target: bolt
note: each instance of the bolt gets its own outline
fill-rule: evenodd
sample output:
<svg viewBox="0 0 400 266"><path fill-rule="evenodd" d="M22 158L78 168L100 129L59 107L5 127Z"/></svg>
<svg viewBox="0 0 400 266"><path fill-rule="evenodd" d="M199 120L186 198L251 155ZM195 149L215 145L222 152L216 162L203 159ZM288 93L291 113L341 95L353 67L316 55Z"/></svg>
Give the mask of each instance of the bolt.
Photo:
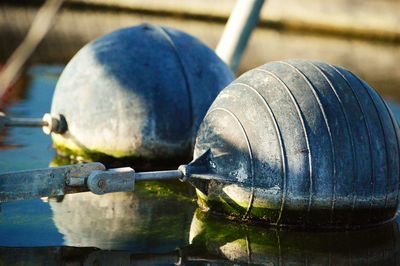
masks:
<svg viewBox="0 0 400 266"><path fill-rule="evenodd" d="M100 179L97 184L98 188L103 189L104 189L104 188L106 184L105 180L101 179Z"/></svg>

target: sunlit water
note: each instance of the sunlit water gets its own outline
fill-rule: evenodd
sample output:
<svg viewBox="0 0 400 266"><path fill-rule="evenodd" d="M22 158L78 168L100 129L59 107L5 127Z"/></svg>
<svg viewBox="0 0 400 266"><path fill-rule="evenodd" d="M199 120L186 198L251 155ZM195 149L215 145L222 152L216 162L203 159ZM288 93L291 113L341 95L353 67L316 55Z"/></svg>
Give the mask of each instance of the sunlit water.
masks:
<svg viewBox="0 0 400 266"><path fill-rule="evenodd" d="M400 265L400 236L398 220L372 229L350 232L325 232L277 231L273 229L239 224L216 217L208 216L198 210L189 188L169 184L165 190L161 185L139 186L135 193L117 193L99 196L88 193L69 195L61 199L46 199L15 202L1 204L0 219L0 265L56 265L60 264L77 265L132 265L155 264L159 265L188 264L245 264L249 263L271 265ZM9 129L1 135L0 154L0 172L46 167L54 161L55 153L51 146L51 140L38 129L16 129ZM26 82L27 90L19 93L6 109L8 113L17 116L38 117L49 110L53 91L62 67L36 66L27 71ZM391 107L398 113L399 107L396 103L391 103Z"/></svg>

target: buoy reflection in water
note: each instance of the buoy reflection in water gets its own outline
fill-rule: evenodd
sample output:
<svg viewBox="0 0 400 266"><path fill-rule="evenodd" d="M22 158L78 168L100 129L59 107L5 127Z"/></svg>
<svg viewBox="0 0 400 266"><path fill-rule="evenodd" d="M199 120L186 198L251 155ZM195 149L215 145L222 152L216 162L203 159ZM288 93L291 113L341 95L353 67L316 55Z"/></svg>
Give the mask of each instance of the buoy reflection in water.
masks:
<svg viewBox="0 0 400 266"><path fill-rule="evenodd" d="M343 232L323 232L281 231L234 223L219 217L212 217L198 210L194 214L190 227L190 236L179 243L167 236L163 238L159 229L153 227L153 232L146 229L150 226L161 226L154 220L143 227L134 219L126 218L125 223L121 221L123 216L127 217L131 214L126 212L120 218L116 218L119 228L107 229L111 217L106 217L98 211L102 208L97 207L97 213L106 221L103 228L100 222L95 222L92 229L87 229L92 219L83 222L85 216L75 222L70 220L79 231L73 232L67 230L63 232L77 236L87 230L94 234L102 234L109 237L130 239L131 244L136 241L136 245L131 245L115 251L118 245L107 245L115 250L107 250L103 237L91 238L90 244L102 245L103 249L92 247L80 247L12 248L0 248L0 265L16 264L51 265L67 263L77 263L81 265L180 265L222 265L228 264L243 265L344 265L398 265L399 259L399 231L398 222L391 222L379 227L363 230ZM175 220L183 230L180 235L187 235L189 225L185 222L186 226L182 226L182 219ZM123 198L129 202L129 196L121 194L108 201L115 203ZM172 231L168 227L175 227L172 222L161 228L167 234ZM78 241L69 234L66 241ZM65 226L66 220L57 226ZM155 209L149 209L149 215ZM83 223L80 229L78 223ZM143 214L136 216L143 218ZM144 223L151 221L144 219ZM91 217L93 213L86 217Z"/></svg>
<svg viewBox="0 0 400 266"><path fill-rule="evenodd" d="M395 265L400 262L399 249L399 229L398 222L387 223L381 226L364 230L336 232L319 232L292 231L269 229L231 222L218 217L214 217L197 210L194 215L191 226L188 252L187 257L197 257L202 253L205 260L216 257L237 263L245 263L267 265Z"/></svg>
<svg viewBox="0 0 400 266"><path fill-rule="evenodd" d="M77 246L96 247L102 249L109 249L120 250L133 249L139 252L163 252L172 250L187 243L189 225L196 205L191 196L185 195L187 187L171 184L162 187L157 184L147 184L136 188L135 193L114 193L100 196L89 193L72 194L64 197L62 201L49 200L50 205L53 212L53 220L60 233L64 235L64 245L71 246Z"/></svg>

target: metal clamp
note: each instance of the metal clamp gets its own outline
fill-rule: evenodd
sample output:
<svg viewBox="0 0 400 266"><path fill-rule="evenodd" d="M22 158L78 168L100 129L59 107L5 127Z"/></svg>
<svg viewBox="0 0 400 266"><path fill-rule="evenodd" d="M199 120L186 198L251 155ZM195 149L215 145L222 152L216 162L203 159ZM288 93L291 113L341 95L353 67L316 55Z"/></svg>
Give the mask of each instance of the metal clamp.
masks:
<svg viewBox="0 0 400 266"><path fill-rule="evenodd" d="M95 171L90 174L87 180L87 186L89 190L96 194L101 195L107 193L114 192L129 191L133 191L135 182L135 170L129 167L125 167L123 168L118 168L112 169L105 171Z"/></svg>

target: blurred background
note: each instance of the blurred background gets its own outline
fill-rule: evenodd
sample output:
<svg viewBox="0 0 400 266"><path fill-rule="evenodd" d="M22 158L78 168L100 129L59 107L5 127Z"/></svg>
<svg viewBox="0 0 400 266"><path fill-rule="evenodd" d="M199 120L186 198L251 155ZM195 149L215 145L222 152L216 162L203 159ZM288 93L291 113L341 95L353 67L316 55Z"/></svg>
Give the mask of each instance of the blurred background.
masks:
<svg viewBox="0 0 400 266"><path fill-rule="evenodd" d="M386 97L395 100L400 100L399 86L400 80L400 0L337 0L333 1L317 0L266 0L262 10L259 24L252 36L246 49L238 70L238 74L269 61L292 58L321 60L347 68L363 78ZM235 4L235 0L185 0L66 0L63 5L54 25L31 58L29 64L52 64L63 65L86 43L118 28L130 26L145 22L170 26L187 32L197 37L212 48L216 47L226 22ZM0 4L0 63L5 61L23 39L36 13L44 1L36 0L2 0Z"/></svg>

